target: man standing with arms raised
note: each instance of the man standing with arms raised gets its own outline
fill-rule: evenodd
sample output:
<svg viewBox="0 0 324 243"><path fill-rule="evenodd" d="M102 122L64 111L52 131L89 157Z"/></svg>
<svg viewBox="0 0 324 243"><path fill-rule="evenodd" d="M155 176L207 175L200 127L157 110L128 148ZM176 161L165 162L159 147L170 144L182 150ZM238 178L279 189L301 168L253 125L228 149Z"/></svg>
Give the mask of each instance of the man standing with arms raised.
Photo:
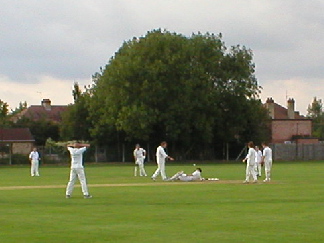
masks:
<svg viewBox="0 0 324 243"><path fill-rule="evenodd" d="M165 161L167 158L171 160L175 160L173 158L168 155L165 151L166 146L167 148L167 144L164 140L157 149L156 154L157 163L158 167L154 174L153 174L151 178L155 181L157 176L158 176L160 173L163 180L167 180L166 174L165 171Z"/></svg>
<svg viewBox="0 0 324 243"><path fill-rule="evenodd" d="M74 187L75 182L77 178L79 179L84 197L86 199L92 198L93 197L89 194L87 185L86 181L86 177L84 172L84 168L82 162L83 158L83 154L90 145L89 144L73 143L75 144L70 144L66 147L70 153L71 159L71 164L70 177L66 190L66 198L70 198L72 194Z"/></svg>

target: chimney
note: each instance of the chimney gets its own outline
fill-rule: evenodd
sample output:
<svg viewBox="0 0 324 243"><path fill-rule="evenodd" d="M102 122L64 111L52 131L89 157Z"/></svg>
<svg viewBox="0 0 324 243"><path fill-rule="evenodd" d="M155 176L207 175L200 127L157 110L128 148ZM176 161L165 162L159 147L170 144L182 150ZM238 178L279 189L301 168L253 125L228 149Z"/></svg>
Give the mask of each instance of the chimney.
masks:
<svg viewBox="0 0 324 243"><path fill-rule="evenodd" d="M288 110L288 119L295 119L295 100L291 98L289 100L288 98L287 104L288 102L287 106Z"/></svg>
<svg viewBox="0 0 324 243"><path fill-rule="evenodd" d="M41 103L41 104L45 109L46 110L50 111L51 109L51 100L49 99L43 99Z"/></svg>
<svg viewBox="0 0 324 243"><path fill-rule="evenodd" d="M271 98L267 98L266 103L266 107L269 111L269 114L272 119L275 119L275 113L274 104L274 100Z"/></svg>

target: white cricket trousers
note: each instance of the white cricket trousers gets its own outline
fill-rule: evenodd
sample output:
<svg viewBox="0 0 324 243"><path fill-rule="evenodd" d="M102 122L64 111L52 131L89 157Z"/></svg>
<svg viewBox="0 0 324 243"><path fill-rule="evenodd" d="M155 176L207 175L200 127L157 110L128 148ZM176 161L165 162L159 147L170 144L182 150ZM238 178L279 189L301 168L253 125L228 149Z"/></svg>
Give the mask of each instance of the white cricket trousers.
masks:
<svg viewBox="0 0 324 243"><path fill-rule="evenodd" d="M157 163L158 167L152 177L153 178L155 179L160 173L162 178L164 180L166 180L167 179L165 169L165 160L158 160Z"/></svg>
<svg viewBox="0 0 324 243"><path fill-rule="evenodd" d="M255 167L255 173L260 176L262 175L262 167L261 163L255 163L254 169Z"/></svg>
<svg viewBox="0 0 324 243"><path fill-rule="evenodd" d="M253 180L253 181L257 181L257 179L254 167L256 166L247 164L246 171L246 179L247 183L249 181L251 176L252 176Z"/></svg>
<svg viewBox="0 0 324 243"><path fill-rule="evenodd" d="M136 177L137 175L137 166L138 164L139 172L140 176L147 176L144 166L144 159L142 158L138 158L136 161L135 169L134 174Z"/></svg>
<svg viewBox="0 0 324 243"><path fill-rule="evenodd" d="M70 177L69 181L67 185L66 191L66 195L71 195L73 191L75 182L77 178L79 179L81 186L83 194L84 195L89 195L88 188L87 186L85 173L83 168L74 169L72 168L70 172Z"/></svg>
<svg viewBox="0 0 324 243"><path fill-rule="evenodd" d="M39 176L39 160L32 160L31 163L31 176Z"/></svg>
<svg viewBox="0 0 324 243"><path fill-rule="evenodd" d="M269 180L270 182L271 176L271 170L272 166L272 162L271 160L269 161L265 161L264 166L265 164L265 172L266 180Z"/></svg>
<svg viewBox="0 0 324 243"><path fill-rule="evenodd" d="M181 172L176 173L176 174L169 179L170 180L178 180L186 182L193 181L194 179L194 177L192 176L188 176L181 171Z"/></svg>

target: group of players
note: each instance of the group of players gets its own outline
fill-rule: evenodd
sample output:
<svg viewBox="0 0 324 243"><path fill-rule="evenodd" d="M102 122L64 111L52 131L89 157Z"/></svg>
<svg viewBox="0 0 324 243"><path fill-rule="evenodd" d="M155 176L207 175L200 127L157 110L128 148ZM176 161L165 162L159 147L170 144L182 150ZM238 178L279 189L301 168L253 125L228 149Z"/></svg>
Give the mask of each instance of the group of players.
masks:
<svg viewBox="0 0 324 243"><path fill-rule="evenodd" d="M270 182L271 178L270 178L272 163L272 151L266 143L262 143L263 150L263 154L259 148L254 146L253 142L249 142L248 147L249 149L247 155L243 161L247 163L246 172L246 178L243 183L249 183L251 178L253 183L257 183L257 176L261 176L261 166L265 165L265 178L264 182ZM84 197L87 199L92 197L89 193L86 180L83 163L83 154L90 145L88 144L75 143L67 145L67 148L70 153L71 163L70 178L66 190L66 198L70 198L72 194L76 180L79 179ZM156 149L157 168L151 178L154 182L159 175L161 175L163 181L173 181L177 180L184 181L194 181L205 180L201 175L202 171L201 168L197 168L192 174L185 174L182 170L171 177L167 178L165 170L165 165L166 159L175 160L167 154L165 150L167 146L167 142L163 141ZM135 169L134 174L136 177L139 171L139 176L147 176L144 166L144 162L146 155L146 151L137 144L133 153L135 161ZM38 166L40 157L35 147L31 153L30 152L29 158L31 162L31 176L39 176Z"/></svg>
<svg viewBox="0 0 324 243"><path fill-rule="evenodd" d="M264 152L261 152L258 146L254 146L254 144L252 141L248 143L248 151L247 155L243 161L243 163L247 162L246 171L246 178L243 183L249 183L251 178L253 183L257 183L257 177L262 175L261 174L262 165L264 165L265 169L265 180L262 181L265 182L270 182L271 180L271 175L272 161L273 163L272 156L272 151L270 147L269 147L267 143L262 143L263 151Z"/></svg>
<svg viewBox="0 0 324 243"><path fill-rule="evenodd" d="M243 161L247 163L246 172L246 178L243 183L249 183L251 178L253 183L257 183L257 176L261 177L262 173L262 167L264 164L265 170L265 178L263 182L271 182L272 155L272 151L267 143L262 143L263 153L258 146L254 146L254 142L249 142L248 147L249 149L247 155ZM205 180L201 176L202 168L197 168L192 174L188 175L183 172L184 171L179 172L170 178L167 178L165 171L165 159L175 160L173 158L166 154L165 149L167 147L167 143L164 140L157 149L156 153L157 163L158 168L157 169L151 178L155 181L158 175L161 174L162 179L165 181L169 181L178 180L184 181ZM137 176L138 167L139 169L139 176L147 176L144 166L144 160L146 155L146 151L137 144L133 153L135 161L135 168L134 175Z"/></svg>
<svg viewBox="0 0 324 243"><path fill-rule="evenodd" d="M151 178L154 182L160 173L163 181L175 181L173 180L187 181L202 180L201 174L202 170L198 168L191 174L186 174L182 171L179 172L170 178L167 178L165 170L165 165L166 159L173 160L175 160L167 154L165 150L167 146L167 142L163 141L157 148L156 152L157 166L158 166ZM135 149L133 152L134 157L135 161L135 165L134 176L137 176L138 169L139 171L139 175L142 176L147 176L147 174L144 167L144 162L146 155L146 151L142 148L141 148L139 144L136 144Z"/></svg>

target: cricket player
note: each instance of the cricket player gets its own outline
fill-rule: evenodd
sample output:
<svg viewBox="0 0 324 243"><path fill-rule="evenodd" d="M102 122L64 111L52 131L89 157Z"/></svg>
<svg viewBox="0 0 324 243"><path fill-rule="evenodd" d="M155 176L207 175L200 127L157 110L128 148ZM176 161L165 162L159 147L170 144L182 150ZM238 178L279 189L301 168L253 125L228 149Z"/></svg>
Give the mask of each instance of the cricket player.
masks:
<svg viewBox="0 0 324 243"><path fill-rule="evenodd" d="M249 149L248 153L246 157L243 161L243 163L247 162L246 173L246 178L244 182L242 183L249 183L250 181L250 179L251 175L253 179L253 183L257 183L257 178L255 173L255 169L254 169L256 158L255 160L256 151L255 151L253 142L252 141L248 143L248 147Z"/></svg>
<svg viewBox="0 0 324 243"><path fill-rule="evenodd" d="M157 147L156 154L157 163L158 167L154 174L152 175L151 179L155 181L158 175L161 174L161 176L163 180L167 180L166 174L165 171L165 161L167 158L171 160L175 160L167 154L166 155L165 149L167 146L167 142L163 141L160 145L161 146Z"/></svg>
<svg viewBox="0 0 324 243"><path fill-rule="evenodd" d="M256 147L255 145L256 157L255 170L256 176L261 177L262 173L262 152L257 145Z"/></svg>
<svg viewBox="0 0 324 243"><path fill-rule="evenodd" d="M39 160L41 160L40 155L38 152L36 147L35 146L29 155L29 159L31 163L31 175L32 177L36 176L40 176L39 173Z"/></svg>
<svg viewBox="0 0 324 243"><path fill-rule="evenodd" d="M181 171L177 173L169 179L167 180L170 181L178 180L186 182L195 181L199 181L204 180L201 175L202 171L202 169L200 168L196 168L196 169L193 173L188 175Z"/></svg>
<svg viewBox="0 0 324 243"><path fill-rule="evenodd" d="M137 170L139 167L139 172L140 176L147 176L144 166L144 160L146 156L146 151L142 148L141 148L139 144L136 144L135 149L133 152L134 157L135 161L134 177L135 176L137 176Z"/></svg>
<svg viewBox="0 0 324 243"><path fill-rule="evenodd" d="M75 182L77 178L79 179L84 197L85 199L92 198L88 191L87 183L86 182L86 178L83 165L82 166L83 154L90 145L89 144L85 144L75 143L76 144L71 144L67 146L68 151L70 152L71 160L71 164L70 177L66 190L66 198L70 198L72 194Z"/></svg>
<svg viewBox="0 0 324 243"><path fill-rule="evenodd" d="M266 177L264 181L265 182L270 182L271 178L270 176L271 176L272 161L272 149L269 147L267 143L263 143L262 145L264 149L263 152L262 162L264 163L265 169L265 173Z"/></svg>

